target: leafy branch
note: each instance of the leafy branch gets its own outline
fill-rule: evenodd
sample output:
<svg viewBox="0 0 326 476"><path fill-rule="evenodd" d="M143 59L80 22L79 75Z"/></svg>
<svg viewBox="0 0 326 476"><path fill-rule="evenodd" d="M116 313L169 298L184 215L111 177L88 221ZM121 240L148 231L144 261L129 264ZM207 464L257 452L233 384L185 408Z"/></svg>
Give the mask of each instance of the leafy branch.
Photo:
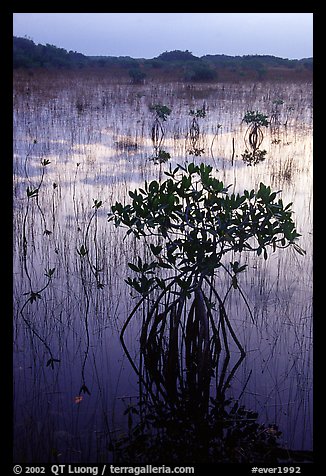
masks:
<svg viewBox="0 0 326 476"><path fill-rule="evenodd" d="M157 236L161 242L148 244L153 260L145 263L139 256L135 263L129 263L129 267L137 275L126 279L127 284L144 298L158 288L162 288L162 297L167 294L166 280L170 279L169 290L175 284L175 290L168 293L189 298L194 297L197 306L200 299L207 320L209 313L210 301L206 297L203 287L204 283L210 286L214 295L218 298L220 309L220 321L225 345L227 345L226 331L228 330L241 351L243 350L232 328L224 307L225 301L232 288L239 290L248 308L248 304L242 292L239 288L238 275L246 269L246 265L236 261L230 263L232 272L228 271L223 261L224 256L230 252L240 253L246 251L268 258L268 250L275 252L277 248L285 248L291 245L300 255L305 253L297 243L299 236L292 218L292 202L285 206L277 191L273 191L261 182L258 190L246 190L241 194L229 193L229 187L214 176L211 165L189 163L186 167L179 165L165 173L168 178L161 183L154 180L149 183L145 182L144 187L128 192L132 202L126 205L117 202L111 208L108 220L113 221L116 227L123 226L127 228L127 235L132 234L138 239ZM218 268L225 269L232 283L223 299L211 283ZM184 299L181 306L185 305ZM203 298L199 298L202 292Z"/></svg>

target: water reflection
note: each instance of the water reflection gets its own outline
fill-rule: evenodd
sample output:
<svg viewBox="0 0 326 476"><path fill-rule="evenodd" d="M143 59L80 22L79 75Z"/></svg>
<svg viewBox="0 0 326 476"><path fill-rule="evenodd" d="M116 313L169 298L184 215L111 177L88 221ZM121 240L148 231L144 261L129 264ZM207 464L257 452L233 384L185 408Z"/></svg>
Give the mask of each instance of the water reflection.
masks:
<svg viewBox="0 0 326 476"><path fill-rule="evenodd" d="M237 371L245 358L244 354L231 353L229 347L221 334L221 330L208 322L208 314L199 309L198 300L195 296L190 309L183 321L174 306L167 305L165 310L150 316L150 323L146 318L141 330L139 362L137 366L130 356L122 335L122 341L127 354L139 378L140 385L137 403L129 405L126 411L129 419L129 426L127 435L115 441L113 447L116 462L124 463L145 464L149 462L161 464L236 463L276 463L278 459L278 438L280 433L276 425L266 426L258 422L258 414L242 406L241 399L246 383L237 399L230 398L230 387Z"/></svg>
<svg viewBox="0 0 326 476"><path fill-rule="evenodd" d="M164 124L171 113L171 109L166 106L162 104L157 104L149 106L150 111L155 114L155 117L151 129L151 138L154 151L153 156L149 158L156 164L160 164L160 178L161 176L161 164L166 162L171 158L170 154L163 149L163 146L165 134L165 129Z"/></svg>
<svg viewBox="0 0 326 476"><path fill-rule="evenodd" d="M252 165L256 165L260 162L264 161L266 159L266 155L267 151L265 150L256 149L252 151L248 151L247 148L242 155L242 158L245 163L250 166Z"/></svg>
<svg viewBox="0 0 326 476"><path fill-rule="evenodd" d="M192 155L195 157L199 157L205 153L205 149L201 144L199 119L202 119L206 117L206 105L204 101L202 108L196 110L192 109L189 112L189 114L192 118L189 130L187 133L186 140L189 144L187 150L188 154Z"/></svg>

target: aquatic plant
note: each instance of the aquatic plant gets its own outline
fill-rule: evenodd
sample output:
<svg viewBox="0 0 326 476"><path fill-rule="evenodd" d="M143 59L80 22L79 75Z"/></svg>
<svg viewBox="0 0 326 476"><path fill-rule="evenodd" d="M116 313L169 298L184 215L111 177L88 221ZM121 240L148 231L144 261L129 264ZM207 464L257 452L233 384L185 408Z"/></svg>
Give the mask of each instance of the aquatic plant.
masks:
<svg viewBox="0 0 326 476"><path fill-rule="evenodd" d="M97 289L101 290L105 287L100 278L100 274L102 270L98 259L97 228L97 217L98 211L103 204L102 200L94 199L92 209L94 209L89 219L87 224L83 242L76 251L79 257L79 264L81 281L85 300L85 310L84 317L86 341L86 347L83 360L81 372L81 385L78 397L83 393L90 395L90 391L86 384L86 378L85 373L86 365L89 355L90 343L89 320L91 300L93 283L91 283L89 274L87 276L86 264L91 274L95 279ZM95 223L95 228L92 242L93 242L95 258L96 259L92 260L90 251L91 247L90 236L90 230L93 220Z"/></svg>
<svg viewBox="0 0 326 476"><path fill-rule="evenodd" d="M247 148L242 156L244 161L249 165L254 165L266 159L266 150L261 151L259 148L263 140L263 136L262 127L268 127L268 116L261 113L257 111L247 111L241 122L248 124L248 128L245 135L245 141Z"/></svg>
<svg viewBox="0 0 326 476"><path fill-rule="evenodd" d="M144 238L148 244L152 255L152 261L147 263L139 256L134 263L129 263L129 267L136 273L136 277L130 277L126 279L127 284L142 296L124 324L121 334L122 338L125 330L140 304L159 291L153 300L142 330L143 335L147 335L148 326L161 319L165 320L170 319L177 332L182 314L187 306L187 299L194 299L187 316L189 324L194 312L201 316L201 325L204 332L208 332L209 325L216 328L213 312L218 311L218 328L221 333L225 348L228 349L227 330L240 350L241 354L245 353L233 329L225 308L225 303L231 289L238 289L245 300L238 283L239 275L248 266L238 261L224 263L224 257L231 252L252 252L267 258L269 249L285 248L292 245L301 255L305 253L296 242L300 235L296 230L292 217L291 203L285 206L281 198L276 200L278 192L273 192L270 187L260 183L258 191L244 190L243 194L229 194L229 187L212 175L212 167L203 163L199 165L191 163L186 167L179 165L165 173L169 178L160 184L154 180L138 190L128 191L132 202L125 205L116 201L107 220L114 221L116 227L124 225L127 229L127 235L132 234L138 239ZM218 269L225 271L226 277L230 282L225 296L221 296L214 283L214 278ZM163 299L168 297L161 311L159 309ZM168 271L166 276L159 276L162 270ZM158 242L150 242L150 237Z"/></svg>
<svg viewBox="0 0 326 476"><path fill-rule="evenodd" d="M206 107L205 102L202 108L198 109L190 109L189 114L192 118L191 124L189 130L188 136L191 144L191 146L188 151L189 155L199 156L203 154L205 150L199 146L200 130L198 119L206 117Z"/></svg>
<svg viewBox="0 0 326 476"><path fill-rule="evenodd" d="M268 127L269 122L268 121L268 116L261 113L257 111L247 111L243 117L242 121L249 125L246 133L245 140L248 136L248 141L249 147L253 150L258 150L263 140L263 136L262 127Z"/></svg>
<svg viewBox="0 0 326 476"><path fill-rule="evenodd" d="M154 104L156 105L151 105L149 108L151 112L155 113L155 119L165 122L172 111L171 110L168 106L160 104Z"/></svg>
<svg viewBox="0 0 326 476"><path fill-rule="evenodd" d="M170 159L170 154L162 149L163 140L165 135L165 130L163 124L171 113L171 109L165 105L160 104L156 104L149 107L150 111L155 114L155 118L151 130L151 137L153 145L154 150L154 154L151 158L154 162L160 164L160 165ZM160 169L160 177L161 175L161 167Z"/></svg>
<svg viewBox="0 0 326 476"><path fill-rule="evenodd" d="M40 214L43 226L43 236L49 236L53 233L48 229L44 212L39 203L39 196L44 180L45 169L51 162L47 159L41 159L41 177L38 184L31 187L28 186L26 190L27 202L22 225L22 252L23 270L28 282L29 291L22 294L27 297L20 309L19 313L28 329L30 330L32 335L36 337L44 346L49 354L50 358L47 362L46 366L54 369L54 363L61 360L54 358L52 350L46 339L37 328L35 323L29 318L28 305L35 303L42 298L42 294L51 284L54 274L56 268L45 268L44 274L47 279L46 283L41 286L33 283L28 264L28 259L29 250L34 248L33 243L29 243L29 239L27 235L27 223L31 212L32 202L35 202L37 208ZM27 162L31 152L37 143L35 138L25 158L24 170L27 179L30 183L30 180L27 169Z"/></svg>
<svg viewBox="0 0 326 476"><path fill-rule="evenodd" d="M267 151L265 150L256 149L255 151L249 151L246 149L243 154L241 154L242 157L244 162L249 166L256 165L260 162L264 161L266 157Z"/></svg>

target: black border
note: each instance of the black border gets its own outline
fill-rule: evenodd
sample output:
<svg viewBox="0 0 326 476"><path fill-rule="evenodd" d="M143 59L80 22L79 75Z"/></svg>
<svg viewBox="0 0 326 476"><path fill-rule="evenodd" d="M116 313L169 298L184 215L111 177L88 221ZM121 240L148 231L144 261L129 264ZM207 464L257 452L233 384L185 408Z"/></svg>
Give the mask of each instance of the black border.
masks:
<svg viewBox="0 0 326 476"><path fill-rule="evenodd" d="M13 415L12 346L13 339L12 322L13 309L12 300L13 290L12 251L13 247L12 222L13 211L12 194L12 163L10 159L13 153L12 146L13 129L12 124L12 43L13 29L12 25L14 12L24 12L28 9L37 12L53 11L50 4L39 4L13 2L10 6L3 6L0 18L1 50L3 67L1 72L2 92L1 110L3 135L5 147L2 151L1 173L2 179L0 183L1 199L1 214L3 229L1 235L1 299L2 309L1 316L2 322L1 364L0 390L4 418L3 437L0 445L1 451L0 467L6 468L2 474L13 474L12 452L13 432L12 419ZM321 100L324 96L323 87L324 80L323 73L319 71L324 62L321 30L324 25L321 6L315 6L310 2L304 12L314 13L314 78L313 82L314 100L314 160L313 187L314 203L313 212L314 234L314 330L313 334L314 346L314 464L301 464L302 474L318 475L323 468L325 450L323 441L325 429L322 419L324 409L322 404L324 376L322 359L324 355L321 350L324 335L322 331L323 315L321 297L324 291L324 282L322 259L324 202L320 192L325 188L323 163L326 159L319 144L325 119L321 116ZM207 465L196 468L195 474L224 474L231 469L237 474L251 474L251 465L222 465ZM293 12L293 8L280 2L263 6L272 7L274 12ZM57 12L74 12L77 8L56 2L53 6ZM258 4L256 9L253 4L242 4L235 12L241 12L244 6L252 7L251 12L261 12L263 5ZM92 2L92 10L87 12L87 4L81 12L90 13L94 12L97 3ZM103 9L103 3L97 8L100 13ZM51 474L49 466L45 474ZM153 11L153 3L148 8ZM189 9L190 5L186 5L183 9ZM223 12L231 12L228 8ZM280 3L281 8L277 8Z"/></svg>

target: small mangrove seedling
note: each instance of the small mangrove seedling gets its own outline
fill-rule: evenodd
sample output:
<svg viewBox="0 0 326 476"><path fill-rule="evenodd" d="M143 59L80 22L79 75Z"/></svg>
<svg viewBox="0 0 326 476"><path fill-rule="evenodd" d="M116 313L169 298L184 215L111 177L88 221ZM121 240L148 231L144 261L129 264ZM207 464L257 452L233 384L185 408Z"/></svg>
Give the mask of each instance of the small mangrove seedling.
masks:
<svg viewBox="0 0 326 476"><path fill-rule="evenodd" d="M222 124L218 123L216 126L216 130L213 137L210 148L212 157L214 158L213 153L213 146L214 142L218 135L219 130L222 128ZM234 138L233 141L234 143Z"/></svg>
<svg viewBox="0 0 326 476"><path fill-rule="evenodd" d="M94 209L90 218L87 225L84 238L84 243L77 250L77 254L82 258L86 257L89 267L90 272L95 277L97 289L103 289L104 285L101 281L99 276L102 269L99 264L98 255L97 232L97 214L99 209L103 204L102 200L93 199L93 204L92 209ZM94 229L93 242L94 246L95 262L92 262L90 252L91 245L89 236L91 227L94 220Z"/></svg>
<svg viewBox="0 0 326 476"><path fill-rule="evenodd" d="M238 253L242 260L246 251L268 258L268 248L274 250L291 246L301 254L305 253L296 242L300 235L296 230L292 217L291 203L285 206L281 198L277 198L278 192L273 192L270 187L261 183L258 190L245 191L241 194L229 194L229 187L214 176L210 165L190 163L187 167L179 165L165 173L169 178L161 183L154 180L138 190L129 191L131 202L125 205L116 201L108 220L114 222L116 227L125 226L127 235L132 234L138 239L144 239L151 251L152 261L144 262L139 255L135 262L128 265L136 275L126 278L127 284L140 294L141 298L125 322L121 334L122 343L125 329L141 304L146 300L150 305L142 330L141 340L148 341L148 332L153 332L162 320L171 322L174 334L180 329L182 316L186 316L184 326L190 325L193 311L200 315L201 326L208 333L209 326L215 333L222 333L221 340L228 353L228 331L243 356L245 352L234 331L226 311L225 303L232 289L237 289L245 300L239 282L239 274L245 270L247 265L238 261L225 260L226 255ZM229 287L224 297L214 283L217 270L225 273L225 279L229 281ZM187 301L193 301L188 310Z"/></svg>
<svg viewBox="0 0 326 476"><path fill-rule="evenodd" d="M154 118L160 121L165 122L172 111L168 106L160 104L157 104L149 106L149 110L154 113L156 117Z"/></svg>
<svg viewBox="0 0 326 476"><path fill-rule="evenodd" d="M32 281L32 279L28 264L28 251L35 248L33 246L29 246L28 229L28 221L30 217L30 210L34 202L40 213L44 228L43 235L48 236L52 235L52 231L48 230L44 213L39 203L39 195L44 180L45 168L47 166L51 163L48 159L42 159L41 164L42 168L41 177L38 184L33 186L28 186L26 190L27 202L22 225L23 270L28 282L29 291L23 294L27 297L20 310L20 315L27 327L31 332L45 347L49 354L50 358L47 363L47 367L50 366L53 370L55 362L60 362L60 360L53 357L52 351L46 340L37 329L35 323L32 322L28 316L28 305L35 303L42 299L42 294L50 285L56 268L51 268L45 269L45 276L47 280L46 284L39 289L35 289L36 285ZM31 184L27 171L27 163L32 147L26 156L25 163L25 171L26 177ZM32 148L38 143L34 140Z"/></svg>
<svg viewBox="0 0 326 476"><path fill-rule="evenodd" d="M152 125L151 132L151 137L155 151L158 151L160 148L165 134L165 130L163 126L163 122L166 122L168 117L172 113L171 109L164 105L157 104L155 105L151 105L149 108L150 111L155 114L154 121Z"/></svg>
<svg viewBox="0 0 326 476"><path fill-rule="evenodd" d="M89 355L90 343L89 320L93 283L91 282L89 272L92 274L95 279L97 289L101 290L105 287L100 278L100 274L103 270L100 266L98 253L97 230L97 222L98 210L103 206L103 200L93 199L92 213L88 222L84 236L84 242L76 250L79 257L79 264L81 280L85 302L85 310L84 317L86 340L86 347L81 372L81 386L79 392L78 398L80 398L82 393L90 395L90 392L86 384L86 380L85 371L87 362ZM91 226L94 222L94 228L92 240L90 238ZM93 244L93 252L94 258L92 258L92 242Z"/></svg>
<svg viewBox="0 0 326 476"><path fill-rule="evenodd" d="M259 162L265 160L267 151L258 149L262 143L264 137L261 127L268 127L269 123L268 120L268 116L261 113L257 111L247 111L241 122L248 124L248 127L245 136L246 149L242 156L244 161L249 165L255 165Z"/></svg>
<svg viewBox="0 0 326 476"><path fill-rule="evenodd" d="M162 148L165 134L163 123L167 121L168 116L171 114L172 110L165 105L160 104L156 104L149 107L150 111L155 114L154 122L153 122L151 130L151 137L153 145L154 151L154 155L149 159L155 162L153 163L160 164L160 178L162 173L161 168L161 164L166 162L171 158L170 154Z"/></svg>
<svg viewBox="0 0 326 476"><path fill-rule="evenodd" d="M207 113L206 112L206 107L205 102L202 108L198 109L192 109L188 112L192 119L190 126L188 135L191 145L191 146L188 150L188 154L196 156L201 156L205 152L204 148L201 148L199 144L200 133L200 129L198 119L201 118L205 118Z"/></svg>
<svg viewBox="0 0 326 476"><path fill-rule="evenodd" d="M34 188L27 187L26 193L27 193L28 202L27 206L26 213L28 213L29 207L29 203L30 199L35 199L36 205L39 211L44 225L44 229L43 234L44 235L48 236L52 234L52 231L48 230L45 216L43 211L39 203L39 193L41 189L44 179L45 171L45 167L52 163L47 159L42 159L41 162L42 169L40 181L39 181L38 185L33 187ZM25 165L25 173L27 171L27 167ZM29 180L28 174L27 176L28 180Z"/></svg>

